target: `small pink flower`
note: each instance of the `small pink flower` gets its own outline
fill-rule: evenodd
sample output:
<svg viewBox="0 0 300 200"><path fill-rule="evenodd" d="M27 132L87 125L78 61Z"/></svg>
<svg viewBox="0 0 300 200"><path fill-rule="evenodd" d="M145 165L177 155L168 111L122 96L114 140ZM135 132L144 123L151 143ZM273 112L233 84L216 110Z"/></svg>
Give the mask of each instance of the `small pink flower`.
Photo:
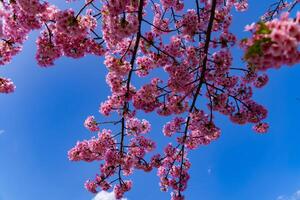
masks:
<svg viewBox="0 0 300 200"><path fill-rule="evenodd" d="M248 8L248 0L243 0L239 1L235 3L234 4L235 7L237 11L242 12L246 11Z"/></svg>
<svg viewBox="0 0 300 200"><path fill-rule="evenodd" d="M93 116L88 116L84 123L84 125L88 130L92 132L96 132L99 131L99 127L97 122L95 121L95 117Z"/></svg>
<svg viewBox="0 0 300 200"><path fill-rule="evenodd" d="M258 133L262 134L267 132L269 128L269 125L266 123L260 123L256 124L253 128L253 130L257 132Z"/></svg>
<svg viewBox="0 0 300 200"><path fill-rule="evenodd" d="M10 93L14 92L14 91L16 87L12 81L10 80L12 79L2 78L0 76L0 93Z"/></svg>
<svg viewBox="0 0 300 200"><path fill-rule="evenodd" d="M93 193L97 193L96 187L97 189L97 184L95 182L88 180L87 182L86 180L85 187L88 191L89 191Z"/></svg>
<svg viewBox="0 0 300 200"><path fill-rule="evenodd" d="M249 25L246 25L244 29L244 31L252 31L256 28L256 24L254 22Z"/></svg>

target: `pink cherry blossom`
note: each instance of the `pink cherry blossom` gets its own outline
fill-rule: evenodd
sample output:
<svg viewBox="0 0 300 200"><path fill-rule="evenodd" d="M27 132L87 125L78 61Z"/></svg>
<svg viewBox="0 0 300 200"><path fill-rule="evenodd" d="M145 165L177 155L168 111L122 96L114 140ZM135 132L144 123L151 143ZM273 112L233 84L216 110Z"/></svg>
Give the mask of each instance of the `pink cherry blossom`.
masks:
<svg viewBox="0 0 300 200"><path fill-rule="evenodd" d="M249 37L240 41L240 48L244 54L243 63L236 67L235 56L232 51L236 46L238 39L237 34L233 32L231 27L233 20L232 10L246 11L248 7L248 0L203 0L187 3L181 0L109 0L97 2L93 0L82 1L83 5L78 11L71 9L61 9L45 1L33 0L2 0L0 12L0 65L6 65L21 51L24 43L32 31L40 30L36 42L37 48L36 57L37 63L42 67L54 66L56 60L63 56L78 59L90 54L96 57L103 57L107 75L99 76L106 80L110 92L99 107L101 122L96 121L97 116L89 115L84 122L84 127L98 134L88 139L80 141L67 153L71 161L98 162L99 169L95 177L85 183L85 188L92 193L102 190L113 190L117 199L122 199L133 186L130 176L138 170L146 172L157 170L161 190L165 192L170 190L172 200L185 200L184 192L187 188L190 177L189 170L192 166L189 156L190 152L214 142L221 136L222 124L217 123L219 115L225 116L235 125L251 124L255 132L262 134L268 132L269 126L266 122L268 111L264 106L255 101L255 92L269 83L268 69L279 68L286 65L291 66L299 63L300 21L300 11L293 18L289 12L299 1L279 1L276 8L272 7L261 17L261 21L246 26L245 30L250 32ZM6 78L0 78L0 93L12 93L15 89L13 82ZM166 136L169 140L160 154L157 145L155 141L160 136ZM168 121L159 129L150 127L165 119ZM70 3L74 0L66 0ZM142 114L145 119L140 118Z"/></svg>
<svg viewBox="0 0 300 200"><path fill-rule="evenodd" d="M256 124L253 128L257 133L262 133L260 134L265 133L268 131L269 127L270 126L266 123L260 123Z"/></svg>
<svg viewBox="0 0 300 200"><path fill-rule="evenodd" d="M93 116L88 116L84 123L84 126L89 130L92 132L96 132L99 131L99 127L97 122L95 121L95 117Z"/></svg>
<svg viewBox="0 0 300 200"><path fill-rule="evenodd" d="M12 79L8 79L6 78L0 77L0 93L10 93L14 92L14 91L16 87L12 81L10 80Z"/></svg>
<svg viewBox="0 0 300 200"><path fill-rule="evenodd" d="M300 30L300 25L297 21L300 16L298 13L296 20L288 18L288 13L283 13L281 18L266 22L267 23L262 22L256 25L256 29L253 33L253 37L245 41L240 45L246 50L245 59L252 66L259 70L265 71L270 68L278 68L285 64L290 66L299 62L300 57L299 56Z"/></svg>

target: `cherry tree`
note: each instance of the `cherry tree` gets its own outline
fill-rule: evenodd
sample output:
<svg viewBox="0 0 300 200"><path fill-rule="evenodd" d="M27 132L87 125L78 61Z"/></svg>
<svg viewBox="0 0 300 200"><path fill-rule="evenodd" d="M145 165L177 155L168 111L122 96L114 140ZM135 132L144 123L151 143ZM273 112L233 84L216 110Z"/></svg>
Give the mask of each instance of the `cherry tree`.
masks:
<svg viewBox="0 0 300 200"><path fill-rule="evenodd" d="M129 177L135 170L151 171L156 169L160 180L161 191L171 190L171 200L183 200L190 176L188 172L191 166L188 153L202 146L207 145L220 137L221 131L215 120L215 113L224 114L235 124L253 124L253 130L260 134L266 133L269 127L266 122L267 110L253 99L253 88L261 88L268 83L269 78L266 73L268 69L294 65L300 62L299 44L300 40L300 12L292 17L290 13L300 1L296 0L288 2L281 0L274 3L258 22L245 26L245 30L250 32L250 37L240 40L230 30L233 9L242 12L247 10L248 4L247 0L196 0L188 3L194 5L192 9L186 8L187 2L179 0L86 0L80 10L76 12L72 9L62 10L48 2L41 2L37 0L0 0L1 7L0 12L1 23L0 32L0 64L5 65L22 50L22 46L31 31L42 30L36 42L37 46L36 59L41 68L55 66L55 60L63 56L74 58L81 58L88 54L104 57L104 64L108 70L106 81L111 90L106 101L101 103L99 110L104 121L98 121L96 116L88 116L83 125L91 132L95 133L94 137L77 143L68 153L70 161L99 161L101 171L84 185L91 192L113 190L117 199L121 199L125 193L131 189L133 184ZM173 118L161 128L163 136L171 138L161 153L157 152L155 140L151 133L151 121L139 118L142 112L144 117L153 112L161 118L168 116ZM243 59L244 67L233 66L232 48L238 45L244 53ZM0 81L0 93L11 93L16 89L11 79L2 77ZM148 78L153 70L160 70L160 77ZM143 85L134 85L133 78L137 78ZM115 128L110 130L112 124Z"/></svg>

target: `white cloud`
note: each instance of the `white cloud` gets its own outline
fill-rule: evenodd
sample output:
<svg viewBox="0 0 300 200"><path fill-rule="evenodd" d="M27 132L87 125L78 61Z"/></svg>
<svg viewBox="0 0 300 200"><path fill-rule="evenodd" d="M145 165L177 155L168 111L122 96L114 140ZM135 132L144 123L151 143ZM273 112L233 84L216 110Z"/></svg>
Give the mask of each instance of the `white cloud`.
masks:
<svg viewBox="0 0 300 200"><path fill-rule="evenodd" d="M298 190L298 191L293 194L294 195L288 196L284 196L284 195L277 197L277 199L275 200L300 200L300 190Z"/></svg>
<svg viewBox="0 0 300 200"><path fill-rule="evenodd" d="M98 193L92 200L116 200L114 193L115 192L110 192L102 191ZM127 200L126 198L122 198L121 200Z"/></svg>

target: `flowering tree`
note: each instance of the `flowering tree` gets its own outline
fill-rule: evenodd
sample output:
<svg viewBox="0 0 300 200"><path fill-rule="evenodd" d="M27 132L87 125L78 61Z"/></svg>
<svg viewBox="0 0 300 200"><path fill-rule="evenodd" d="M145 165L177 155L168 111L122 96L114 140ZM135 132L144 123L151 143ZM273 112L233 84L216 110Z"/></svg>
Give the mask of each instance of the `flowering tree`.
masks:
<svg viewBox="0 0 300 200"><path fill-rule="evenodd" d="M300 62L299 44L300 40L300 12L293 19L289 13L300 1L296 0L289 2L281 0L273 4L258 22L245 27L252 37L238 41L234 33L229 31L232 20L231 12L234 7L238 11L246 11L248 4L246 0L197 0L188 2L194 4L194 9L187 9L183 0L107 0L103 1L87 0L77 14L73 9L62 10L46 2L42 3L38 0L0 0L1 4L0 16L1 20L0 64L4 65L11 61L12 57L19 53L31 30L42 29L37 41L36 60L41 67L51 67L60 56L80 58L88 54L105 57L104 63L108 70L106 81L111 89L111 93L106 101L101 103L99 111L107 120L100 122L93 116L88 116L84 123L85 128L98 135L80 142L67 153L71 161L100 161L100 173L92 180L87 181L85 185L88 190L95 193L99 190L113 189L118 200L132 187L132 181L126 178L136 170L143 170L147 173L157 167L162 192L172 189L171 200L183 200L189 177L188 171L191 166L188 156L190 151L214 141L220 136L221 130L215 123L215 113L220 113L226 116L235 124L253 124L253 129L258 133L266 133L269 126L265 121L268 112L264 107L253 100L253 88L261 88L266 85L269 79L265 72L271 68L278 68L284 65L294 65ZM174 118L162 127L162 132L166 137L175 138L176 143L168 143L162 153L155 153L156 146L149 133L151 128L150 121L138 118L141 112L148 113L156 112L159 117L170 116ZM240 68L231 65L233 58L231 50L237 43L244 52L244 66ZM0 93L11 93L16 88L10 79L0 77ZM147 83L140 87L134 86L132 80L134 76ZM152 70L160 70L160 76L149 80L148 76ZM114 130L105 128L105 124L117 126Z"/></svg>

